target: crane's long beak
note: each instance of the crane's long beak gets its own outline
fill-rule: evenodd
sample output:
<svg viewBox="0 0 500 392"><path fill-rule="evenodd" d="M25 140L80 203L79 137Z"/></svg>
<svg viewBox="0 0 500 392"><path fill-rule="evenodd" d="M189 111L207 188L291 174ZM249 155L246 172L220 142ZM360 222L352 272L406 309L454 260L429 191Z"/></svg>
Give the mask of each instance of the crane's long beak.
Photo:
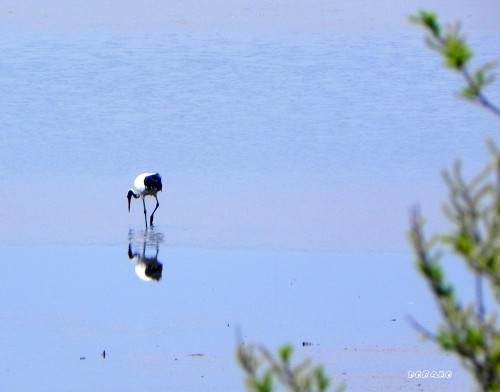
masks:
<svg viewBox="0 0 500 392"><path fill-rule="evenodd" d="M128 210L130 213L130 205L132 196L132 192L130 190L128 194L127 193L128 205Z"/></svg>

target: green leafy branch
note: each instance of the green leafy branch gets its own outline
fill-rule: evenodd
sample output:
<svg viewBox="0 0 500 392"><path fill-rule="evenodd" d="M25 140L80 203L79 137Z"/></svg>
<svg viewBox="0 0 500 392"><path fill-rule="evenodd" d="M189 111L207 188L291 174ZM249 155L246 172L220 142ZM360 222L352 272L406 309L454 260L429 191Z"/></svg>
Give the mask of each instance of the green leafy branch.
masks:
<svg viewBox="0 0 500 392"><path fill-rule="evenodd" d="M473 71L470 68L470 63L474 53L466 42L465 37L460 34L460 24L443 29L436 16L433 12L425 11L421 11L419 14L409 17L412 22L424 27L429 34L426 39L427 44L433 49L440 53L444 59L446 66L459 72L465 80L466 85L461 92L462 96L472 101L480 104L496 115L500 117L500 109L492 103L484 94L484 89L494 82L494 76L492 71L497 65L496 61L487 63Z"/></svg>
<svg viewBox="0 0 500 392"><path fill-rule="evenodd" d="M288 392L327 392L330 385L330 380L325 373L322 366L313 366L309 360L305 360L295 365L292 364L293 347L290 345L285 345L280 348L276 357L271 354L266 348L249 344L239 344L236 353L238 361L246 375L246 385L249 391L258 392L270 392L274 391L277 385L282 385ZM335 390L341 392L344 389L340 387Z"/></svg>
<svg viewBox="0 0 500 392"><path fill-rule="evenodd" d="M428 240L423 233L423 220L419 212L415 210L412 217L410 237L417 260L418 269L427 281L437 301L444 323L435 335L424 330L425 336L434 340L445 350L456 353L473 373L484 391L500 391L500 333L497 328L495 313L486 314L482 290L482 281L485 280L492 289L496 301L500 303L500 152L491 144L492 161L483 171L469 181L464 180L459 162L455 165L453 170L444 174L450 193L448 202L445 206L445 212L456 228L449 234L439 234ZM464 307L456 296L454 286L446 280L441 260L445 252L458 256L476 275L476 302Z"/></svg>

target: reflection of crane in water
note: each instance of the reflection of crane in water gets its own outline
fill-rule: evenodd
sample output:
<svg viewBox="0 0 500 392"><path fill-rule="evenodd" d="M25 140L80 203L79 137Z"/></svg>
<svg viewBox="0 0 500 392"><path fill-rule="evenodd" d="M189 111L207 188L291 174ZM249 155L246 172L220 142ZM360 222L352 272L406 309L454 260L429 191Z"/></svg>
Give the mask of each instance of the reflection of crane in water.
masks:
<svg viewBox="0 0 500 392"><path fill-rule="evenodd" d="M135 264L135 272L140 279L147 281L159 281L162 277L163 266L162 263L158 261L159 244L163 239L163 234L159 233L149 233L146 231L142 237L142 249L139 251L133 251L132 242L134 235L133 231L129 231L129 237L128 256ZM154 252L147 252L148 247L154 247ZM154 253L152 254L146 254L148 253Z"/></svg>

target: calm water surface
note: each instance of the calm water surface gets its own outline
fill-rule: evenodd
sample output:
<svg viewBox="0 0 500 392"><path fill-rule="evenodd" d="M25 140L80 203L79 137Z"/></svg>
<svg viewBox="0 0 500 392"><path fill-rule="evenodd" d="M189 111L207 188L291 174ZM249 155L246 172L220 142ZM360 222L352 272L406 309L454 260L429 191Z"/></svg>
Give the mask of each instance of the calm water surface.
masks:
<svg viewBox="0 0 500 392"><path fill-rule="evenodd" d="M415 274L405 235L409 208L418 201L430 219L429 228L443 227L438 207L445 193L438 173L461 156L471 172L484 164L485 138L495 134L496 120L452 97L459 84L453 76L442 72L434 54L424 51L419 37L402 36L280 35L175 35L117 36L108 35L3 37L0 41L0 94L2 121L0 128L0 166L4 196L0 210L0 249L4 257L0 314L0 386L2 390L242 391L242 375L234 362L235 331L241 329L244 339L274 347L289 341L297 347L299 358L307 356L323 363L336 382L345 382L350 390L454 390L470 383L455 360L438 353L430 343L422 344L405 319L410 314L431 328L439 320L425 286ZM160 171L164 185L154 230L144 231L141 202L136 201L128 214L125 195L137 174L144 171ZM408 380L408 370L453 370L452 380ZM497 36L481 41L486 56L493 57L490 51ZM145 271L153 271L154 280L145 281ZM460 274L464 288L470 283Z"/></svg>

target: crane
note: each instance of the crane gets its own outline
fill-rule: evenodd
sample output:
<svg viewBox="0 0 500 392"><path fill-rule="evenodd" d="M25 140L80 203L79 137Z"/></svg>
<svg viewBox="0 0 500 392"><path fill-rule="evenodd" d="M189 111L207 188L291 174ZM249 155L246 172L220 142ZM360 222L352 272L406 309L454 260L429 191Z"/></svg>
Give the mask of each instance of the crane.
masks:
<svg viewBox="0 0 500 392"><path fill-rule="evenodd" d="M162 187L161 176L157 173L142 173L135 178L134 183L134 189L130 189L127 194L128 204L128 209L130 213L130 205L132 197L136 199L141 198L143 202L145 222L146 228L148 227L147 222L147 213L146 209L145 200L144 200L146 196L153 196L156 200L156 206L153 212L150 217L150 227L153 227L153 222L154 214L159 207L159 203L157 197L158 191L162 191Z"/></svg>

